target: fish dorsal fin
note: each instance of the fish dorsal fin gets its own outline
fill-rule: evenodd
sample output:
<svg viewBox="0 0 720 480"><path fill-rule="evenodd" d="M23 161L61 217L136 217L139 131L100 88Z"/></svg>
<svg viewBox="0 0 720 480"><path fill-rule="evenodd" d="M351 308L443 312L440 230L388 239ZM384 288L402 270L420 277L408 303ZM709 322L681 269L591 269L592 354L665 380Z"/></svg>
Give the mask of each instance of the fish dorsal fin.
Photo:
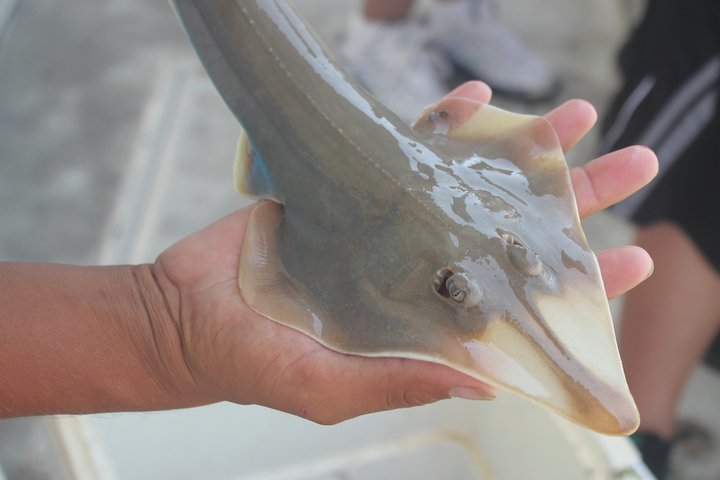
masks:
<svg viewBox="0 0 720 480"><path fill-rule="evenodd" d="M271 182L268 170L262 158L255 149L245 130L241 130L238 142L235 161L234 165L233 176L235 188L241 193L250 196L261 198L276 198L276 193Z"/></svg>

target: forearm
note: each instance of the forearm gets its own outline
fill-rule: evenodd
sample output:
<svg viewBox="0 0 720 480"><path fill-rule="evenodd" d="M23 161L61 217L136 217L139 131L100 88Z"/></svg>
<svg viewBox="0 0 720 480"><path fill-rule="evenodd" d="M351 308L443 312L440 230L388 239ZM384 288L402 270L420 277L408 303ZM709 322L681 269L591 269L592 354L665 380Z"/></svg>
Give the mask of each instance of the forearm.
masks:
<svg viewBox="0 0 720 480"><path fill-rule="evenodd" d="M157 285L150 266L86 267L44 264L0 263L0 417L61 413L146 410L184 407L208 402L192 394L190 373L183 361L180 337L171 319L173 303Z"/></svg>

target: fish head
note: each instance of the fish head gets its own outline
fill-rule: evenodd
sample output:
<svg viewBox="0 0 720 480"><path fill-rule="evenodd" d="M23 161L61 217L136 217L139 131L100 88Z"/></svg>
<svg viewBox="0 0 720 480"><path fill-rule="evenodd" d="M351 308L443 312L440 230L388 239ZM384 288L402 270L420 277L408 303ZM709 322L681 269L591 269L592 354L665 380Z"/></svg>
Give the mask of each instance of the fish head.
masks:
<svg viewBox="0 0 720 480"><path fill-rule="evenodd" d="M582 255L572 258L556 242L527 241L505 229L499 229L493 238L476 235L463 246L445 250L443 257L449 259L431 272L426 303L440 304L442 312L416 301L417 317L435 325L439 345L434 345L430 360L448 365L495 386L514 393L546 406L567 418L602 433L627 434L637 429L638 413L626 384L618 353L609 309L594 256Z"/></svg>
<svg viewBox="0 0 720 480"><path fill-rule="evenodd" d="M513 114L463 99L453 99L431 107L414 127L421 137L442 159L425 190L438 215L415 219L421 226L415 235L416 276L408 275L404 301L415 309L404 314L432 339L420 357L446 365L541 404L571 420L602 433L629 434L637 428L640 418L624 377L609 307L597 259L588 245L581 226L569 174L559 142L551 124L539 117ZM411 293L420 291L426 296L422 299Z"/></svg>

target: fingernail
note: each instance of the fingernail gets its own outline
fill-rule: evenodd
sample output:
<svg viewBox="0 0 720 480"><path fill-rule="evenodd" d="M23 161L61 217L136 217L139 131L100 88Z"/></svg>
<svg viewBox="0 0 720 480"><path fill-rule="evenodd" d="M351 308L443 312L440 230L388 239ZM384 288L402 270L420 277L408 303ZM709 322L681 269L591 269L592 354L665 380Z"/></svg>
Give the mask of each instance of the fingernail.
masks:
<svg viewBox="0 0 720 480"><path fill-rule="evenodd" d="M471 400L493 400L497 396L476 389L465 387L454 387L449 390L449 396L452 398L459 398Z"/></svg>

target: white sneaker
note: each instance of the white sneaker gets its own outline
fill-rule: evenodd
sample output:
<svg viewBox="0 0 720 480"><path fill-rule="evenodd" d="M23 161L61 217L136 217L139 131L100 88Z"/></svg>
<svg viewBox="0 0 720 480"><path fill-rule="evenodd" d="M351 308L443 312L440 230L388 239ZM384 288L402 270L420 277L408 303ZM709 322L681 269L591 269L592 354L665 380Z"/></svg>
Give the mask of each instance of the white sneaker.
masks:
<svg viewBox="0 0 720 480"><path fill-rule="evenodd" d="M499 93L531 101L545 100L558 92L560 83L553 69L542 59L532 52L499 21L494 0L459 0L452 2L435 2L429 10L428 20L432 30L432 43L443 51L458 68L485 82Z"/></svg>
<svg viewBox="0 0 720 480"><path fill-rule="evenodd" d="M443 77L451 71L449 63L435 52L427 48L428 40L426 31L412 19L391 22L369 21L358 15L353 15L349 20L344 40L339 47L339 56L356 80L379 100L407 122L413 121L425 107L439 100L448 90Z"/></svg>

